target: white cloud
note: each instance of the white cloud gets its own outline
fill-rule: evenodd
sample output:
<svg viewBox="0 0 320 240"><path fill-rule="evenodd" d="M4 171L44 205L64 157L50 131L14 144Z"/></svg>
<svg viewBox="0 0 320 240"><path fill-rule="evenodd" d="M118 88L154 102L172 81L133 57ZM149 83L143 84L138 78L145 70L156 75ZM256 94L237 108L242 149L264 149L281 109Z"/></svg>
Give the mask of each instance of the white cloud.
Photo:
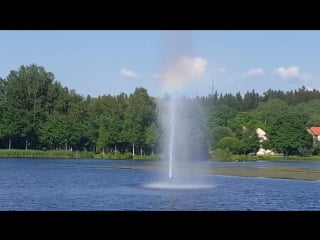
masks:
<svg viewBox="0 0 320 240"><path fill-rule="evenodd" d="M122 70L120 72L121 75L128 78L140 78L140 74L131 70L124 68L122 68Z"/></svg>
<svg viewBox="0 0 320 240"><path fill-rule="evenodd" d="M312 78L313 77L309 74L305 74L303 75L299 73L299 67L295 66L292 66L287 68L281 67L277 68L274 70L276 74L280 76L282 78L286 80L294 79L303 80L301 81L306 81Z"/></svg>
<svg viewBox="0 0 320 240"><path fill-rule="evenodd" d="M274 70L276 74L280 76L281 78L285 79L296 78L300 78L299 69L299 67L295 66L291 66L293 67L289 67L287 68L281 67L277 68Z"/></svg>
<svg viewBox="0 0 320 240"><path fill-rule="evenodd" d="M247 73L248 76L251 77L258 77L263 75L264 74L264 70L261 68L250 68Z"/></svg>
<svg viewBox="0 0 320 240"><path fill-rule="evenodd" d="M195 57L183 56L176 61L176 63L169 67L164 73L163 79L164 83L164 86L166 90L178 87L180 87L186 84L194 81L202 76L206 68L207 64L207 60L203 58L199 57Z"/></svg>

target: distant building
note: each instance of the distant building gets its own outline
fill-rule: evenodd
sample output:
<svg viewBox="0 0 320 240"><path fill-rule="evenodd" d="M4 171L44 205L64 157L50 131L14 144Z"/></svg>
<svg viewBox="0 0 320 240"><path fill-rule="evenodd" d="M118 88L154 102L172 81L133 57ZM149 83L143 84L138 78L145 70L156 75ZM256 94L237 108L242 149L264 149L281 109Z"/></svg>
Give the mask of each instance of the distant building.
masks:
<svg viewBox="0 0 320 240"><path fill-rule="evenodd" d="M259 139L260 145L260 147L257 153L255 154L258 155L273 155L276 154L272 151L267 149L262 148L262 142L266 141L267 139L266 134L267 133L260 128L257 128L256 131L257 134Z"/></svg>
<svg viewBox="0 0 320 240"><path fill-rule="evenodd" d="M315 142L318 141L320 141L320 128L319 126L316 126L312 127L306 130L309 132L309 133L313 135L313 138Z"/></svg>

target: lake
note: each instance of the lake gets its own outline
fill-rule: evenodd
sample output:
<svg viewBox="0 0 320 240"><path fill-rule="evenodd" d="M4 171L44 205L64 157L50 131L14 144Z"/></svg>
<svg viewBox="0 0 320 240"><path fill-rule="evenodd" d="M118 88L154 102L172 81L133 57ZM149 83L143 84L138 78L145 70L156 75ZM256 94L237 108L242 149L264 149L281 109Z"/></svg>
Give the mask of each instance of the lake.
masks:
<svg viewBox="0 0 320 240"><path fill-rule="evenodd" d="M44 210L48 211L69 210L96 210L119 211L133 210L160 211L164 210L171 211L221 211L237 210L241 211L252 210L256 211L273 210L320 210L320 181L313 181L269 178L228 176L202 173L193 173L193 178L188 178L191 184L194 178L195 184L203 184L210 187L198 188L159 188L147 187L151 184L163 182L166 175L161 163L149 161L74 159L44 159L2 158L0 162L0 210ZM319 163L257 162L249 162L249 166L270 165L292 165L312 167L319 169ZM209 168L234 166L234 163L218 163L210 161L195 163Z"/></svg>

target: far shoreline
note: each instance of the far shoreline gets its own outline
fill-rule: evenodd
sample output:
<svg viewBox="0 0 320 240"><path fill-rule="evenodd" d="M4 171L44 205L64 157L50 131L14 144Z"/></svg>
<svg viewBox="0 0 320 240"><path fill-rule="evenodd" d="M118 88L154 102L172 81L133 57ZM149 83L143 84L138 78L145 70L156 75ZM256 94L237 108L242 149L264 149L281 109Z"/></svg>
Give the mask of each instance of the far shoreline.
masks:
<svg viewBox="0 0 320 240"><path fill-rule="evenodd" d="M312 162L320 162L320 156L305 157L289 156L286 157L282 156L232 156L232 159L226 160L222 160L210 159L213 161L219 163L235 163L231 165L229 164L218 168L202 169L194 169L198 172L208 174L233 176L246 177L260 177L267 178L288 179L299 180L320 181L320 167L285 166L281 165L279 166L263 165L263 162L299 162L303 163ZM133 157L127 154L95 154L91 152L63 151L24 150L10 149L12 150L4 149L0 149L0 158L40 158L47 159L51 158L62 159L81 159L104 160L127 160L150 161L154 162L159 160L159 156L154 155L152 156L145 156L135 155L133 160ZM123 166L117 166L120 168L125 168L135 170L162 170L154 166L127 166ZM261 162L261 165L256 168L252 167L252 164L247 164L250 162Z"/></svg>
<svg viewBox="0 0 320 240"><path fill-rule="evenodd" d="M88 151L78 151L56 150L39 150L27 149L29 150L21 149L0 149L0 158L42 158L47 159L47 158L82 159L101 159L124 160L155 160L159 157L156 155L134 155L134 156L130 153L96 153Z"/></svg>
<svg viewBox="0 0 320 240"><path fill-rule="evenodd" d="M161 159L161 155L144 155L136 154L133 156L131 152L121 153L95 153L92 151L77 151L57 150L53 150L15 149L0 149L0 158L64 158L71 159L69 158L80 159L101 159L124 160L157 160ZM211 160L217 162L252 162L261 161L284 162L320 162L320 155L311 156L305 157L292 155L288 156L278 155L230 155L223 158L211 155Z"/></svg>

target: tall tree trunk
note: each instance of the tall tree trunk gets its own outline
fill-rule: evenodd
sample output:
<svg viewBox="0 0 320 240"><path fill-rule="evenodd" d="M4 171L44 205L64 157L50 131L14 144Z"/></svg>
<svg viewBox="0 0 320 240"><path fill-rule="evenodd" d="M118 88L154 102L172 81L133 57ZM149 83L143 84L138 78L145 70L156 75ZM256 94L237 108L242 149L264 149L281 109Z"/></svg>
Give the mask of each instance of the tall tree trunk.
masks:
<svg viewBox="0 0 320 240"><path fill-rule="evenodd" d="M115 154L116 155L117 148L116 147L116 143L115 146L115 152L114 150Z"/></svg>
<svg viewBox="0 0 320 240"><path fill-rule="evenodd" d="M28 150L28 145L27 147L28 143L28 140L26 138L25 145L25 150Z"/></svg>
<svg viewBox="0 0 320 240"><path fill-rule="evenodd" d="M34 100L33 116L33 121L35 121L36 109L36 97Z"/></svg>
<svg viewBox="0 0 320 240"><path fill-rule="evenodd" d="M9 150L11 150L11 137L10 135L9 142Z"/></svg>

